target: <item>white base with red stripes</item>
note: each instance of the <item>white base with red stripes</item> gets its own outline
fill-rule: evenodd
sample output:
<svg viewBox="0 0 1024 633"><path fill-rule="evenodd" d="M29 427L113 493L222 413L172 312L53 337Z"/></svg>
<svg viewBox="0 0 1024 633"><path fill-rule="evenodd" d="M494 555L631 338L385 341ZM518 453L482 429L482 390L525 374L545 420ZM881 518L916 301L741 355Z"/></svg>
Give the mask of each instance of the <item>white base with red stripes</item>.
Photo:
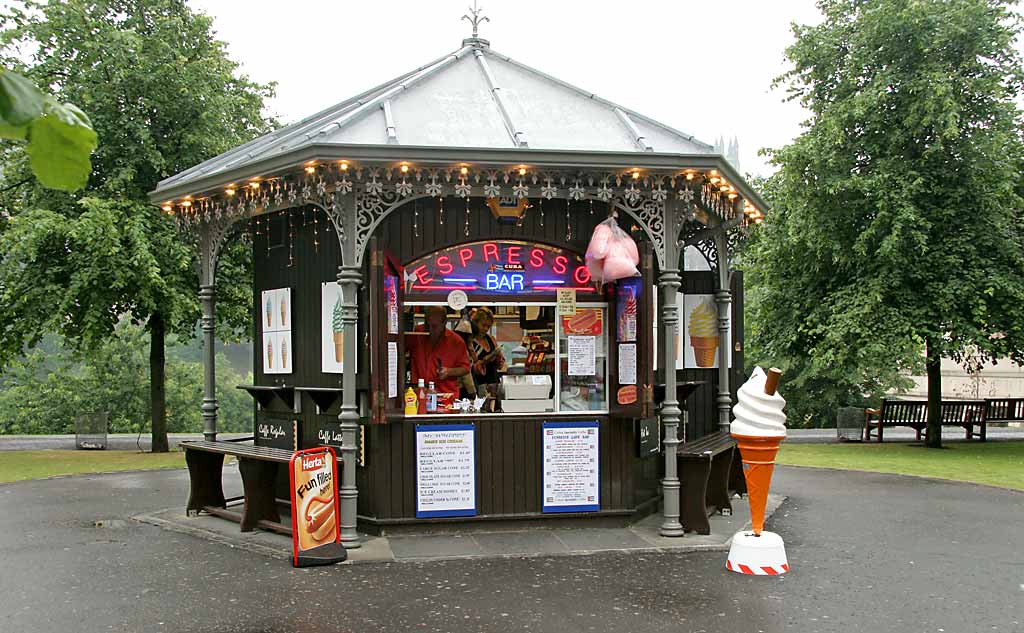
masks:
<svg viewBox="0 0 1024 633"><path fill-rule="evenodd" d="M783 540L777 533L762 531L761 536L755 536L753 532L742 531L736 533L733 538L726 565L728 570L738 573L752 575L779 575L789 572L789 567Z"/></svg>

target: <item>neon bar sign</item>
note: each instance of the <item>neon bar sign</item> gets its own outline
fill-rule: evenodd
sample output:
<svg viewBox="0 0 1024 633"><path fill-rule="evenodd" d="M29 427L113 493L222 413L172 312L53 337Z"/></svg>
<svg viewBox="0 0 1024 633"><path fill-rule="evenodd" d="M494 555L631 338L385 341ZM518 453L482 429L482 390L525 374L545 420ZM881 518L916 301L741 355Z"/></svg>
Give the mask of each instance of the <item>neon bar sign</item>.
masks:
<svg viewBox="0 0 1024 633"><path fill-rule="evenodd" d="M589 272L582 257L576 253L548 245L505 240L493 240L458 245L441 250L408 263L405 267L405 292L410 294L445 293L457 289L484 294L506 294L525 295L550 294L561 288L572 288L580 292L595 292Z"/></svg>

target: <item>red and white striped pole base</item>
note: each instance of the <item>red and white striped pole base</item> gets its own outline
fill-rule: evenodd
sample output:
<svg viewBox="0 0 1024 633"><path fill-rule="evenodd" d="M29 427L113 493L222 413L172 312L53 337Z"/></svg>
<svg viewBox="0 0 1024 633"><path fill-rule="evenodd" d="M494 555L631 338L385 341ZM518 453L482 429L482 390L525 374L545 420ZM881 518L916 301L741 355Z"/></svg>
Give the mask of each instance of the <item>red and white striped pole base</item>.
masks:
<svg viewBox="0 0 1024 633"><path fill-rule="evenodd" d="M778 534L763 530L759 536L749 531L736 532L733 538L726 565L728 570L738 573L750 575L779 575L787 573L790 569L785 550L784 542Z"/></svg>

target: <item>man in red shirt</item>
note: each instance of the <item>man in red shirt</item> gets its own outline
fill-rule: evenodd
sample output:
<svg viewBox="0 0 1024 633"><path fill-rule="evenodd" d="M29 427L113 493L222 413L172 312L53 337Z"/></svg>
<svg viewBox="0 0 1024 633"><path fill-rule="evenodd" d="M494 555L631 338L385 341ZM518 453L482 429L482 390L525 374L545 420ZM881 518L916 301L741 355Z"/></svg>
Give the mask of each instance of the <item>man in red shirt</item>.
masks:
<svg viewBox="0 0 1024 633"><path fill-rule="evenodd" d="M470 369L469 358L465 344L461 337L446 327L447 311L443 306L429 306L426 310L426 335L407 336L406 349L410 352L412 381L415 385L420 378L424 379L425 383L434 382L436 391L451 393L458 398L460 383L459 378L469 373ZM418 326L416 331L424 331L422 326Z"/></svg>

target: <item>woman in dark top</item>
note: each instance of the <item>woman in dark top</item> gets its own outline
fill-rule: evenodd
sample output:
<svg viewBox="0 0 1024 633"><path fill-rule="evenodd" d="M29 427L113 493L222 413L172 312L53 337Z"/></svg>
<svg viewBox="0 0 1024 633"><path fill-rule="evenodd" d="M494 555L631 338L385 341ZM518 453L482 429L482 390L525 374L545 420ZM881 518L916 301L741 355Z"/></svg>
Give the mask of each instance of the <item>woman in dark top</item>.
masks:
<svg viewBox="0 0 1024 633"><path fill-rule="evenodd" d="M498 369L503 364L504 359L500 348L489 332L494 323L493 313L487 307L480 307L473 312L470 318L473 330L467 342L467 347L469 352L473 377L476 385L498 383ZM483 394L482 390L478 389L478 393Z"/></svg>

